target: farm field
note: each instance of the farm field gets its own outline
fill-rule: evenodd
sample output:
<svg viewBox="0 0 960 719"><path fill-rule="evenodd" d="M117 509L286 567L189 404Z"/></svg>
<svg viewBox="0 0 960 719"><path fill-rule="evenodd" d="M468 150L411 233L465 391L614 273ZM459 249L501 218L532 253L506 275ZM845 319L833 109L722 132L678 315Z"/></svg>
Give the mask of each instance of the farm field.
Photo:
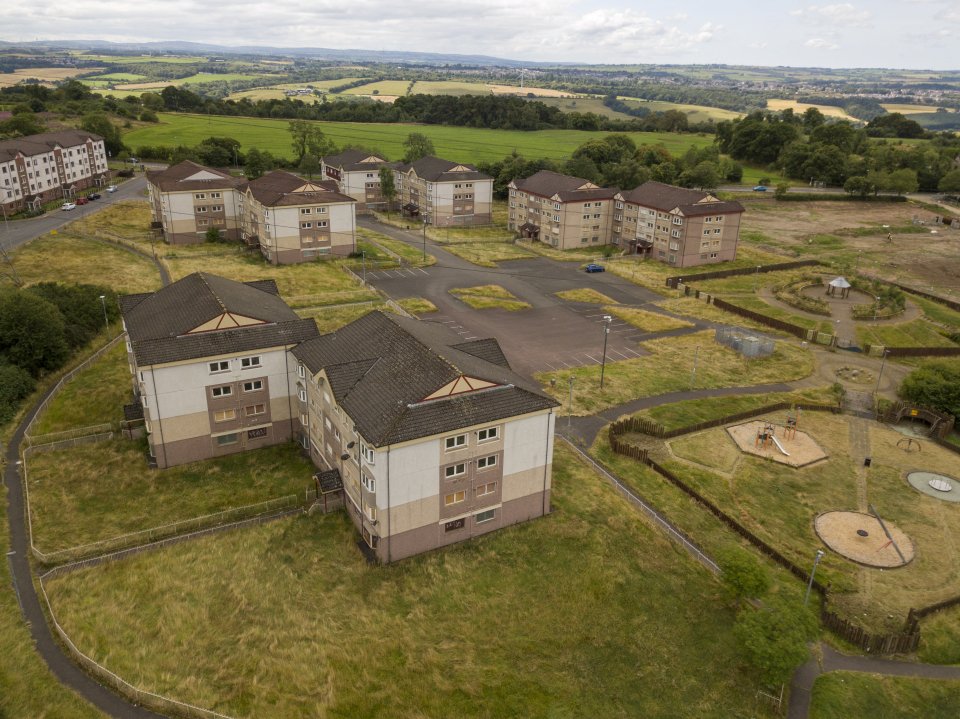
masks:
<svg viewBox="0 0 960 719"><path fill-rule="evenodd" d="M329 139L339 146L357 144L385 153L389 158L403 157L403 140L412 132L422 133L433 141L438 155L453 160L470 163L501 159L515 150L528 157L569 158L577 147L590 140L602 137L609 133L571 130L549 130L528 132L410 124L317 122ZM194 145L211 136L228 136L240 141L243 150L255 147L285 158L291 155L288 121L253 118L225 117L162 113L157 124L128 131L123 137L125 143L133 148L145 145ZM661 144L673 154L681 155L691 146L705 147L712 142L712 137L686 134L637 132L628 134L638 144Z"/></svg>
<svg viewBox="0 0 960 719"><path fill-rule="evenodd" d="M473 717L673 716L680 705L685 717L745 716L767 718L774 713L756 698L756 681L741 668L732 631L734 611L713 578L647 524L560 443L554 463L554 513L548 517L384 568L368 564L356 550L353 526L342 513L287 519L199 540L55 578L45 583L57 616L79 648L138 686L237 717L356 716L392 718Z"/></svg>
<svg viewBox="0 0 960 719"><path fill-rule="evenodd" d="M711 121L716 122L736 119L742 117L744 113L713 107L642 99L624 96L619 99L634 107L648 109L652 112L664 112L670 110L677 110L687 114L691 123L707 122Z"/></svg>
<svg viewBox="0 0 960 719"><path fill-rule="evenodd" d="M773 111L781 111L787 109L793 109L795 113L801 114L811 107L818 109L824 116L847 120L854 122L859 122L857 119L849 115L840 107L828 105L822 105L802 103L794 100L780 99L769 99L767 102L767 109Z"/></svg>
<svg viewBox="0 0 960 719"><path fill-rule="evenodd" d="M285 99L284 90L306 88L312 88L317 90L326 91L333 87L361 79L356 77L348 77L335 80L325 80L302 83L283 83L236 92L229 95L227 99L236 100L247 98L252 101L272 99ZM314 96L297 96L306 102L319 100Z"/></svg>
<svg viewBox="0 0 960 719"><path fill-rule="evenodd" d="M36 79L47 85L82 74L97 70L97 68L45 68L20 68L11 73L0 73L0 87L12 86L29 79Z"/></svg>
<svg viewBox="0 0 960 719"><path fill-rule="evenodd" d="M106 63L115 64L141 64L145 63L194 64L207 62L209 58L202 56L149 55L110 55L88 54L85 52L76 52L75 54L85 60L101 61Z"/></svg>
<svg viewBox="0 0 960 719"><path fill-rule="evenodd" d="M891 113L899 113L905 115L923 113L932 113L938 110L938 106L933 105L929 105L886 103L881 103L881 107Z"/></svg>
<svg viewBox="0 0 960 719"><path fill-rule="evenodd" d="M142 90L161 89L170 85L183 86L221 81L226 82L238 80L252 80L266 76L255 74L233 73L205 73L201 72L184 78L154 82L118 84L113 87L117 90Z"/></svg>
<svg viewBox="0 0 960 719"><path fill-rule="evenodd" d="M348 89L338 94L349 95L370 96L375 94L390 97L394 97L401 96L406 94L411 82L406 80L385 80L369 83L356 87Z"/></svg>

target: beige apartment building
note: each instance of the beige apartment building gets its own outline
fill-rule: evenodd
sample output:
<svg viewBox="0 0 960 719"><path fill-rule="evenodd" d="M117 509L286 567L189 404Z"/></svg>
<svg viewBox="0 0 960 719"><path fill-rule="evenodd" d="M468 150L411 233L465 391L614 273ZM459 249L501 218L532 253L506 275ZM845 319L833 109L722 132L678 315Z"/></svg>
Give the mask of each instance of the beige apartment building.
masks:
<svg viewBox="0 0 960 719"><path fill-rule="evenodd" d="M329 180L336 182L340 192L349 196L356 200L356 212L362 214L374 210L387 210L386 203L380 189L380 171L381 167L395 168L399 163L392 163L377 154L359 150L346 150L337 154L321 158L322 175Z"/></svg>
<svg viewBox="0 0 960 719"><path fill-rule="evenodd" d="M584 179L543 170L527 178L513 181L508 185L509 195L508 227L522 237L539 240L558 249L571 249L579 247L609 244L612 218L612 200L617 190L598 186Z"/></svg>
<svg viewBox="0 0 960 719"><path fill-rule="evenodd" d="M373 312L334 332L304 342L292 351L300 364L300 413L307 426L302 441L317 467L341 475L347 510L371 556L383 562L393 561L547 514L550 507L555 402L533 384L512 371L495 339L466 340L439 324Z"/></svg>
<svg viewBox="0 0 960 719"><path fill-rule="evenodd" d="M650 181L628 192L617 193L614 199L614 212L611 241L629 254L643 254L676 267L688 267L734 260L737 252L740 222L744 207L736 201L722 201L711 194Z"/></svg>
<svg viewBox="0 0 960 719"><path fill-rule="evenodd" d="M120 301L135 398L142 408L151 456L160 468L240 452L290 440L300 435L296 380L297 363L288 352L296 345L319 334L313 320L299 318L280 297L274 280L241 283L206 273L194 273L155 292L123 296Z"/></svg>
<svg viewBox="0 0 960 719"><path fill-rule="evenodd" d="M473 166L432 157L425 157L408 164L401 164L395 168L395 183L399 203L404 214L439 227L484 225L492 222L493 179L477 170Z"/></svg>
<svg viewBox="0 0 960 719"><path fill-rule="evenodd" d="M57 199L69 200L75 197L79 190L107 185L110 177L104 143L100 136L82 130L65 130L0 141L0 205L7 216L25 209L38 209L45 203Z"/></svg>
<svg viewBox="0 0 960 719"><path fill-rule="evenodd" d="M162 230L164 239L170 244L177 245L203 243L206 239L206 233L212 228L216 228L225 239L240 240L240 190L245 184L245 180L222 171L200 165L191 161L183 161L164 170L147 172L148 194L155 226Z"/></svg>
<svg viewBox="0 0 960 719"><path fill-rule="evenodd" d="M241 238L250 245L258 245L265 259L274 264L291 264L329 256L344 256L356 251L356 230L355 199L338 191L336 183L331 181L311 182L285 171L276 170L249 182L243 187L240 204L242 221Z"/></svg>

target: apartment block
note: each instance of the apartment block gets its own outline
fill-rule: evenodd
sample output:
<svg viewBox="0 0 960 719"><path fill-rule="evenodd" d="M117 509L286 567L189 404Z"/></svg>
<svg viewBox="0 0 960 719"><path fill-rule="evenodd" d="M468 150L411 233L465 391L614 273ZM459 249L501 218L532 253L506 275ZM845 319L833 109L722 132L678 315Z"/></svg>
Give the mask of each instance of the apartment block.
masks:
<svg viewBox="0 0 960 719"><path fill-rule="evenodd" d="M258 245L265 259L274 264L291 264L333 255L344 256L356 250L356 230L355 199L338 191L337 183L330 181L311 182L285 171L274 171L246 184L242 192L240 205L242 221L241 237L246 243Z"/></svg>
<svg viewBox="0 0 960 719"><path fill-rule="evenodd" d="M605 245L611 242L613 199L617 192L616 188L602 188L584 179L543 170L527 178L513 181L508 185L509 195L508 226L522 237L539 240L553 247L565 250L579 247Z"/></svg>
<svg viewBox="0 0 960 719"><path fill-rule="evenodd" d="M399 204L404 214L439 227L484 225L492 222L493 179L479 171L473 166L432 157L424 157L412 163L398 165L395 170L395 182Z"/></svg>
<svg viewBox="0 0 960 719"><path fill-rule="evenodd" d="M358 150L346 150L338 154L321 158L322 175L327 179L336 182L340 192L356 200L356 210L359 215L373 210L387 210L386 203L380 189L380 168L387 167L392 169L400 163L390 163L380 155Z"/></svg>
<svg viewBox="0 0 960 719"><path fill-rule="evenodd" d="M122 296L120 302L135 397L142 407L151 455L160 469L283 442L301 434L297 395L297 362L289 353L296 345L318 335L314 320L300 319L279 296L274 280L241 283L206 273L194 273L153 293Z"/></svg>
<svg viewBox="0 0 960 719"><path fill-rule="evenodd" d="M676 187L650 181L628 192L617 193L614 199L614 212L612 230L612 242L630 254L643 254L676 267L687 267L733 260L736 256L743 205L735 201L723 201L708 193Z"/></svg>
<svg viewBox="0 0 960 719"><path fill-rule="evenodd" d="M393 561L547 514L550 507L555 402L533 384L512 371L495 339L466 341L442 325L373 312L339 330L301 343L293 352L300 364L300 413L307 419L301 442L319 468L341 475L348 513L357 528L370 555L383 562Z"/></svg>
<svg viewBox="0 0 960 719"><path fill-rule="evenodd" d="M0 141L0 205L6 215L30 208L37 209L47 202L57 199L72 199L79 190L108 184L110 176L103 139L95 134L79 130L65 130Z"/></svg>
<svg viewBox="0 0 960 719"><path fill-rule="evenodd" d="M200 165L191 161L184 161L161 171L148 171L146 175L148 183L148 195L154 221L162 231L164 239L170 244L177 245L203 243L206 239L206 232L215 227L225 239L240 240L240 191L246 181L222 171Z"/></svg>

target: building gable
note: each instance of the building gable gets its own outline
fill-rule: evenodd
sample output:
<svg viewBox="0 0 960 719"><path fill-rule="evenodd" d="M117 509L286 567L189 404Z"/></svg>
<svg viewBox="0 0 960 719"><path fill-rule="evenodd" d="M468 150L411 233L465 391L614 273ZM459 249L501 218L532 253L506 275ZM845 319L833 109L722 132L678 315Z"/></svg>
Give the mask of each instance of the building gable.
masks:
<svg viewBox="0 0 960 719"><path fill-rule="evenodd" d="M225 312L220 315L188 331L184 334L191 334L263 324L268 324L263 320L229 312Z"/></svg>
<svg viewBox="0 0 960 719"><path fill-rule="evenodd" d="M221 174L204 169L182 179L181 181L190 181L213 180L220 180L225 177Z"/></svg>
<svg viewBox="0 0 960 719"><path fill-rule="evenodd" d="M483 389L487 389L498 386L496 383L464 375L460 375L458 378L446 384L430 394L422 399L422 401L434 400L475 391Z"/></svg>

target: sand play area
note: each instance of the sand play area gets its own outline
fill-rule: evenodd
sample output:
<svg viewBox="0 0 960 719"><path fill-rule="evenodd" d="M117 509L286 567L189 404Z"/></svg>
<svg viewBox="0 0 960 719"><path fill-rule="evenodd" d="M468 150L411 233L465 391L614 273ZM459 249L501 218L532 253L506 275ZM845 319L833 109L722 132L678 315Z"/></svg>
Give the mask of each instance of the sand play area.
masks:
<svg viewBox="0 0 960 719"><path fill-rule="evenodd" d="M775 461L792 467L802 467L826 458L827 454L809 434L798 430L794 433L785 435L785 427L778 425L774 425L773 435L777 441L758 442L757 437L764 430L767 423L759 419L746 423L727 427L727 431L741 451Z"/></svg>
<svg viewBox="0 0 960 719"><path fill-rule="evenodd" d="M892 542L875 516L859 512L845 511L832 511L818 515L814 522L816 533L830 549L844 557L860 564L873 567L888 568L900 567L910 562L914 557L914 548L911 539L894 525L887 521L883 521L892 538ZM903 558L897 552L898 547Z"/></svg>

